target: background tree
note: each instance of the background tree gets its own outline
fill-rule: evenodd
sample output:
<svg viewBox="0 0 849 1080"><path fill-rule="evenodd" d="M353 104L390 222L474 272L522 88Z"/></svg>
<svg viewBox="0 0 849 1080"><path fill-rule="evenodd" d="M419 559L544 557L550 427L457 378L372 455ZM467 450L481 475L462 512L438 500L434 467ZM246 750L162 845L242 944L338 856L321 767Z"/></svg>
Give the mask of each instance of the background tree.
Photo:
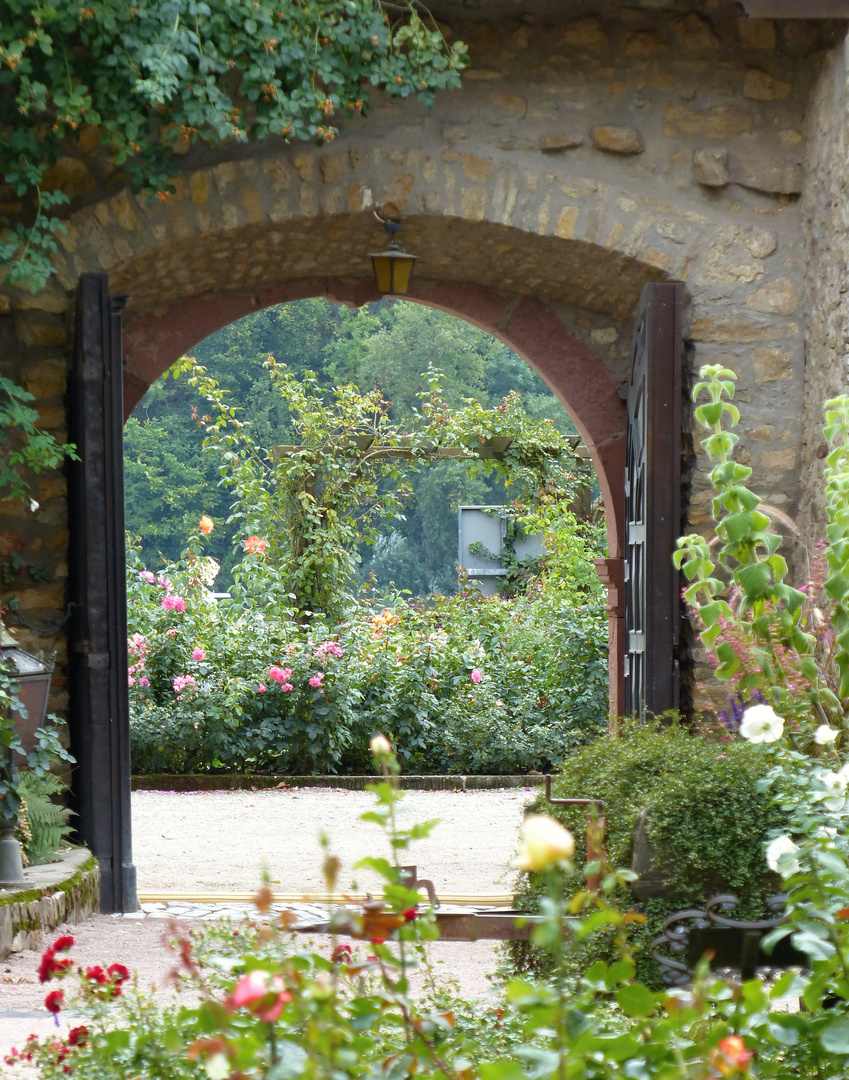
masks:
<svg viewBox="0 0 849 1080"><path fill-rule="evenodd" d="M311 367L321 388L350 380L362 388L378 387L389 404L390 417L401 426L412 418L427 367L450 361L452 376L444 382L445 397L454 407L472 396L490 409L511 390L520 390L523 410L533 418L552 420L552 426L565 435L576 434L570 418L548 388L517 354L488 334L450 315L413 303L384 300L353 311L315 298L259 311L219 331L192 350L198 360L242 409L241 417L261 447L294 441L289 410L273 387L263 364L270 352L296 376ZM204 512L218 523L208 549L222 564L219 586L227 587L233 564L234 526L222 527L230 513L231 491L219 485L218 460L202 453L200 433L191 419L192 406L202 415L206 408L200 396L182 380L161 379L150 388L125 428L127 525L148 565L178 559L186 535ZM458 504L504 504L510 498L497 472L472 477L462 462L442 461L409 477L414 493L380 544L360 549L359 580L366 581L373 572L382 588L392 583L417 595L453 591L456 583Z"/></svg>

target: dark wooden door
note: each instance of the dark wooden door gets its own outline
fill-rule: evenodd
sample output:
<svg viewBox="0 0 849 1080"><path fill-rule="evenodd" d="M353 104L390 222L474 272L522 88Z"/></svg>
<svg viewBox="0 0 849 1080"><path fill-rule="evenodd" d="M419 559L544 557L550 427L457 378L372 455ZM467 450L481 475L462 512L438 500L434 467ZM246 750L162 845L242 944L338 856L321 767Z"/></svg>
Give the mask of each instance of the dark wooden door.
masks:
<svg viewBox="0 0 849 1080"><path fill-rule="evenodd" d="M681 528L681 394L682 336L681 317L683 286L679 284L647 284L642 293L633 341L631 378L627 396L628 424L626 471L627 530L625 576L626 607L625 714L642 718L679 707L679 660L680 594L678 573L673 567L672 556Z"/></svg>
<svg viewBox="0 0 849 1080"><path fill-rule="evenodd" d="M68 396L70 441L76 445L80 460L69 465L70 574L69 687L71 750L78 761L72 777L79 837L98 859L101 872L101 912L133 911L138 908L135 868L132 863L130 819L130 768L123 470L123 420L121 314L127 298L109 295L107 275L89 272L81 276L77 294L75 346Z"/></svg>

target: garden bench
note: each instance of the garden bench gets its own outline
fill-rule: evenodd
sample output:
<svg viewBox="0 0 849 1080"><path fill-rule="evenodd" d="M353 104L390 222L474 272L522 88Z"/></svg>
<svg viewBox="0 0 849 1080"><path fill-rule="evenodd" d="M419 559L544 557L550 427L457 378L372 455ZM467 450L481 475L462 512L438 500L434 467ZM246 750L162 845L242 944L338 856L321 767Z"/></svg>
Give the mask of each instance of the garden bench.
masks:
<svg viewBox="0 0 849 1080"><path fill-rule="evenodd" d="M669 986L682 986L688 984L698 963L707 955L712 970L729 969L739 971L742 980L753 978L760 972L768 972L807 967L807 956L793 946L790 935L776 942L770 953L763 952L762 939L784 921L786 898L780 895L771 898L766 905L775 914L773 918L753 921L736 920L730 914L740 901L733 895L721 894L709 900L703 909L684 909L668 917L661 932L650 944L651 954L660 966L664 983Z"/></svg>

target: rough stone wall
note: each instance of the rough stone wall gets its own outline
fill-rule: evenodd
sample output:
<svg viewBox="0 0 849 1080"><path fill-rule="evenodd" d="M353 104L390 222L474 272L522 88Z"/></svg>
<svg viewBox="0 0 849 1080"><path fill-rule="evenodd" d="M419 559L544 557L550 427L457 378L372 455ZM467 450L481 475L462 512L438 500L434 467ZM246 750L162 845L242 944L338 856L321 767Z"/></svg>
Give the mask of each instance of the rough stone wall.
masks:
<svg viewBox="0 0 849 1080"><path fill-rule="evenodd" d="M225 320L284 295L334 293L334 280L362 280L368 273L365 255L383 240L370 211L391 204L401 209L407 246L421 256L415 278L425 286L476 287L539 299L576 341L593 350L616 384L627 378L631 322L643 282L669 279L687 283L688 370L719 361L738 370L744 421L739 457L752 465L758 490L782 511L796 513L802 431L799 404L803 395L802 236L798 197L803 185L807 112L819 56L835 30L826 24L744 20L731 0L673 1L662 11L619 7L571 21L554 2L547 17L456 24L452 30L469 42L472 64L462 90L439 96L435 108L377 98L369 119L347 122L338 140L322 148L274 143L185 154L174 196L151 204L127 191L122 173L108 166L91 131L56 164L51 179L74 199L53 282L35 297L0 292L1 369L34 389L44 425L62 436L64 372L73 318L73 291L80 272L107 269L113 290L132 294L125 323L152 328L188 317L189 301L209 301ZM53 582L18 582L22 611L46 626L62 618L67 534L62 477L44 477L38 512L0 504L0 544L40 556L54 574ZM128 355L127 381L135 400L181 351L163 330L153 352ZM698 461L689 516L694 527L709 529L709 493ZM0 211L15 217L15 205L5 202Z"/></svg>
<svg viewBox="0 0 849 1080"><path fill-rule="evenodd" d="M830 397L849 392L849 168L849 42L844 41L825 57L812 97L808 126L806 177L802 206L806 264L805 305L807 320L804 422L799 522L803 539L809 547L824 535L825 515L822 486L823 460L826 448L823 439L823 405Z"/></svg>

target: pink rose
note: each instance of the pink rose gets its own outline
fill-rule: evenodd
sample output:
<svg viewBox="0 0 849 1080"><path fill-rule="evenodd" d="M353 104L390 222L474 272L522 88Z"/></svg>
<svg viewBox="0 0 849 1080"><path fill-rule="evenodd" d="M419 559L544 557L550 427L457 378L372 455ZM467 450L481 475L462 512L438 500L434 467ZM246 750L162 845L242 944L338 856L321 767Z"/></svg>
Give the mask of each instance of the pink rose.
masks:
<svg viewBox="0 0 849 1080"><path fill-rule="evenodd" d="M258 685L258 692L261 693L265 693L266 691L266 686L261 681Z"/></svg>
<svg viewBox="0 0 849 1080"><path fill-rule="evenodd" d="M286 682L281 685L281 691L286 692L293 690L293 684Z"/></svg>
<svg viewBox="0 0 849 1080"><path fill-rule="evenodd" d="M155 575L150 570L144 570L139 572L140 579L147 583L152 584L156 581Z"/></svg>
<svg viewBox="0 0 849 1080"><path fill-rule="evenodd" d="M177 597L175 606L177 611L181 613L185 612L186 605L184 599L180 597Z"/></svg>
<svg viewBox="0 0 849 1080"><path fill-rule="evenodd" d="M310 686L314 688L318 688L322 686L322 683L325 677L324 673L318 671L316 674L309 678L308 682Z"/></svg>
<svg viewBox="0 0 849 1080"><path fill-rule="evenodd" d="M149 678L145 675L138 679L138 684L142 687L147 688L149 685Z"/></svg>
<svg viewBox="0 0 849 1080"><path fill-rule="evenodd" d="M169 628L166 632L166 636L170 638L175 637L177 632L175 628Z"/></svg>
<svg viewBox="0 0 849 1080"><path fill-rule="evenodd" d="M482 681L482 675L479 669L473 668L470 673L470 679L473 683L478 684Z"/></svg>
<svg viewBox="0 0 849 1080"><path fill-rule="evenodd" d="M132 675L128 674L128 686L131 687L135 684L136 680L134 679Z"/></svg>
<svg viewBox="0 0 849 1080"><path fill-rule="evenodd" d="M199 662L205 659L206 654L204 648L196 647L192 653L192 659Z"/></svg>

